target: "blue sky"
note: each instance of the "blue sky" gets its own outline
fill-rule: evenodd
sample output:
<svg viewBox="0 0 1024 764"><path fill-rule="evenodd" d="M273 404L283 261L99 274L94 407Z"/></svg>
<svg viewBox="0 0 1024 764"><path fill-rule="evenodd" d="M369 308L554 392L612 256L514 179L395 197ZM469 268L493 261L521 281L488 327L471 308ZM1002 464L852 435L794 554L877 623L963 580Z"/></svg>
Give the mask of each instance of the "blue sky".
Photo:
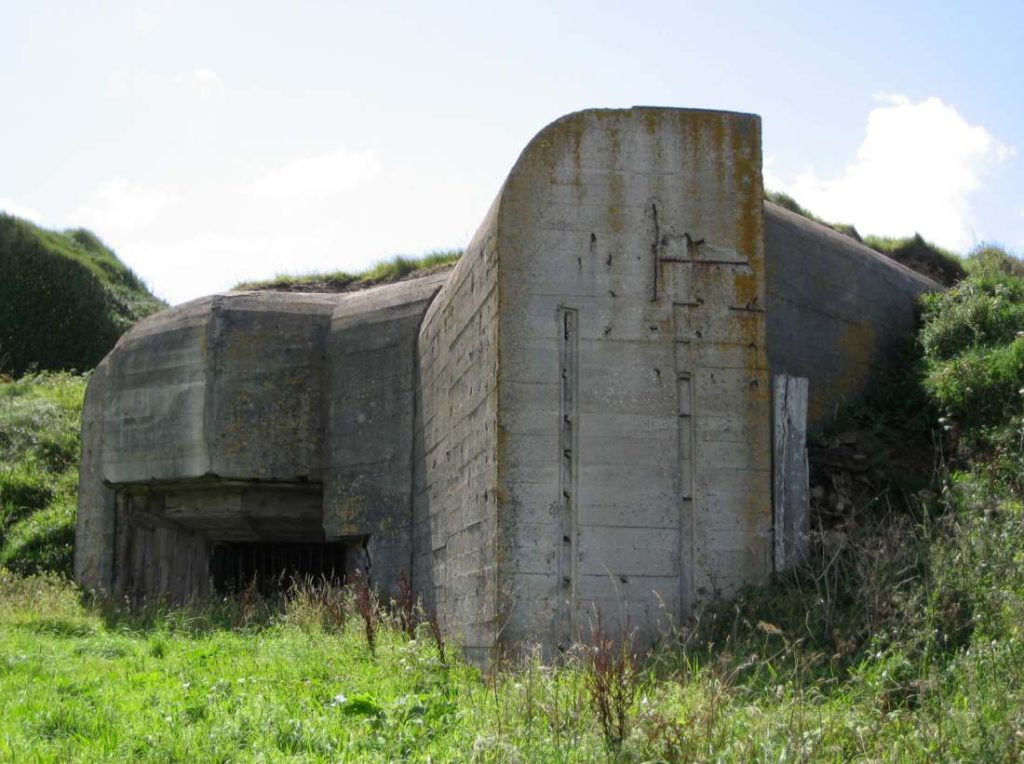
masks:
<svg viewBox="0 0 1024 764"><path fill-rule="evenodd" d="M573 3L117 2L6 2L0 5L0 208L54 227L85 225L101 236L162 296L175 303L229 287L239 280L287 272L360 268L386 256L466 244L521 149L547 122L576 109L641 104L731 109L759 113L763 119L767 186L789 192L818 215L855 223L862 233L921 234L959 251L989 240L1024 253L1024 3Z"/></svg>

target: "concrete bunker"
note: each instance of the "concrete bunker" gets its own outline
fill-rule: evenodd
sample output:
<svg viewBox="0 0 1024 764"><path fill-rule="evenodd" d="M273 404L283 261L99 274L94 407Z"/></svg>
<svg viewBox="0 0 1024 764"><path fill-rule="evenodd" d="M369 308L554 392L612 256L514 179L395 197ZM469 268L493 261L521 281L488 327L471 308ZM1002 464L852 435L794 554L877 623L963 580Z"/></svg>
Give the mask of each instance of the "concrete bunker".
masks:
<svg viewBox="0 0 1024 764"><path fill-rule="evenodd" d="M190 599L250 576L360 569L387 595L403 575L471 658L481 660L533 640L552 653L582 638L598 609L613 631L625 621L653 637L668 619L686 619L702 602L764 578L780 560L781 506L773 507L773 375L807 378L809 393L809 424L820 427L841 400L857 396L913 328L915 297L937 285L857 243L763 201L759 118L744 113L648 108L580 111L550 124L526 147L457 266L399 283L342 294L234 293L197 300L146 319L130 331L94 373L86 398L75 572L82 585L99 590Z"/></svg>

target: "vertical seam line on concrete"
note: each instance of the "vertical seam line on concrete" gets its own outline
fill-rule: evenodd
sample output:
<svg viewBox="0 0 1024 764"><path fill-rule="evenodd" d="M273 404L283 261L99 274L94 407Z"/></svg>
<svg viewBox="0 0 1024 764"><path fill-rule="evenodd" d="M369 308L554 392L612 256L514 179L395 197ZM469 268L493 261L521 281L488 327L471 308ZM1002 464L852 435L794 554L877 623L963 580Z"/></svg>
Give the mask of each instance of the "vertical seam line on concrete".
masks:
<svg viewBox="0 0 1024 764"><path fill-rule="evenodd" d="M561 598L564 611L562 629L566 648L571 643L576 624L577 573L578 563L578 436L579 421L578 408L578 311L574 308L561 307L558 312L560 339L560 387L559 457L560 520L559 589L566 589Z"/></svg>
<svg viewBox="0 0 1024 764"><path fill-rule="evenodd" d="M696 446L694 429L695 391L692 368L678 368L682 365L690 367L690 363L682 364L677 345L677 388L678 438L680 485L679 495L680 557L679 568L680 610L692 605L695 552L694 543L695 532L694 489L695 484ZM688 462L684 468L684 461Z"/></svg>
<svg viewBox="0 0 1024 764"><path fill-rule="evenodd" d="M652 302L657 302L659 299L659 271L660 249L660 240L661 236L657 205L657 202L651 202L651 209L653 224L653 239L651 245L653 274L652 285Z"/></svg>
<svg viewBox="0 0 1024 764"><path fill-rule="evenodd" d="M783 542L785 519L786 483L776 472L776 468L780 466L784 469L788 461L788 436L786 438L788 402L788 377L780 375L776 377L774 386L775 400L773 408L774 425L773 430L774 440L772 473L774 502L773 506L774 568L780 571L785 565Z"/></svg>

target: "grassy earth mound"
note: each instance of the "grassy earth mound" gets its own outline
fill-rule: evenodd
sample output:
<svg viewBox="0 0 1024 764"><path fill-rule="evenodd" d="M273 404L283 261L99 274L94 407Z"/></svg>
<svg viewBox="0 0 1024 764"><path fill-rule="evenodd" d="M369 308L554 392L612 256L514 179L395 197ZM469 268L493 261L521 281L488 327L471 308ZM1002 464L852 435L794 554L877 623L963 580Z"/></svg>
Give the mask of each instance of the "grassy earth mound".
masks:
<svg viewBox="0 0 1024 764"><path fill-rule="evenodd" d="M71 572L80 452L80 420L87 378L66 373L39 373L11 382L0 381L0 566L22 574L53 572L68 576Z"/></svg>
<svg viewBox="0 0 1024 764"><path fill-rule="evenodd" d="M15 217L0 212L0 371L19 376L31 369L76 369L82 371L93 368L113 346L120 335L138 319L162 309L166 305L150 293L140 279L107 247L91 232L81 229L60 232L47 230Z"/></svg>

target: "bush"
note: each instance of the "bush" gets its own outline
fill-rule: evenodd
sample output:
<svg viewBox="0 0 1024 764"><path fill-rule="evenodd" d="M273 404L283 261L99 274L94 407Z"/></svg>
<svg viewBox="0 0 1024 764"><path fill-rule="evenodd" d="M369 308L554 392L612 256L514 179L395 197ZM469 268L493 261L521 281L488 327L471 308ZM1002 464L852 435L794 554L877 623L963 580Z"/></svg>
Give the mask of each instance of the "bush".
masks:
<svg viewBox="0 0 1024 764"><path fill-rule="evenodd" d="M1024 385L1024 276L1014 274L1015 267L1007 253L988 248L971 259L971 276L947 291L926 295L923 299L924 324L921 339L926 365L925 387L937 404L962 427L974 430L1007 424L1023 411L1021 389Z"/></svg>

